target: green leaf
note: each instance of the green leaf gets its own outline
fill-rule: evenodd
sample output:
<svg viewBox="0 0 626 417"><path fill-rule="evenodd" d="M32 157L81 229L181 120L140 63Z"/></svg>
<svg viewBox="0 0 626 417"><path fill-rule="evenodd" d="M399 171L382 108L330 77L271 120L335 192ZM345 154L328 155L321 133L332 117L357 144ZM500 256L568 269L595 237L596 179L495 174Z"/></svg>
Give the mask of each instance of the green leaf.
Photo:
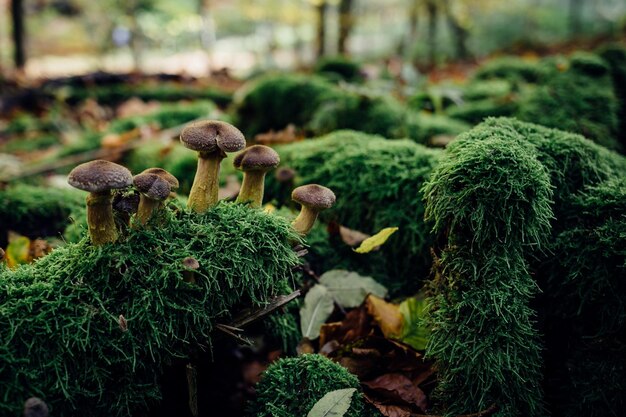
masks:
<svg viewBox="0 0 626 417"><path fill-rule="evenodd" d="M28 263L30 259L30 250L31 240L23 236L19 236L11 240L7 247L6 254L7 264L9 268L15 268L19 265Z"/></svg>
<svg viewBox="0 0 626 417"><path fill-rule="evenodd" d="M307 417L341 417L345 415L350 407L353 395L356 391L355 387L354 388L340 389L329 392L322 397L312 408L307 415Z"/></svg>
<svg viewBox="0 0 626 417"><path fill-rule="evenodd" d="M426 302L424 296L417 296L406 300L401 303L399 308L404 318L404 323L400 340L401 341L417 350L425 350L427 344L429 339L430 333L429 329L425 325L425 318L427 310Z"/></svg>
<svg viewBox="0 0 626 417"><path fill-rule="evenodd" d="M363 301L368 294L373 294L381 298L385 297L387 293L387 289L370 277L362 276L355 272L344 270L332 270L323 274L320 278L320 283L324 285L338 304L345 308L351 308L358 307Z"/></svg>
<svg viewBox="0 0 626 417"><path fill-rule="evenodd" d="M364 240L361 244L354 252L361 253L368 253L376 249L385 243L390 236L398 230L398 227L389 227L381 230L376 234Z"/></svg>
<svg viewBox="0 0 626 417"><path fill-rule="evenodd" d="M334 302L332 297L327 288L322 285L316 285L311 288L305 297L303 305L300 311L300 321L302 336L312 340L319 337L321 327L332 313L334 309Z"/></svg>

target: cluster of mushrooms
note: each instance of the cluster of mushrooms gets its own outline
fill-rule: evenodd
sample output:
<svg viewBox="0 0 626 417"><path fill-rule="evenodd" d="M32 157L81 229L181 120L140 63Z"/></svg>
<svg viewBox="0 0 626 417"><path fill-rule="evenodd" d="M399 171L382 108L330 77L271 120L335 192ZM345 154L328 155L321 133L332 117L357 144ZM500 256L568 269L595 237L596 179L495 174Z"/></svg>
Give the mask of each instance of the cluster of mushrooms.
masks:
<svg viewBox="0 0 626 417"><path fill-rule="evenodd" d="M187 204L188 208L198 213L203 213L218 202L220 164L227 153L241 151L234 159L234 166L245 173L236 202L259 208L263 200L265 174L279 165L279 155L268 146L254 145L247 148L244 136L236 127L221 121L202 121L188 125L181 133L180 140L185 147L198 152L197 169ZM162 168L150 168L133 177L127 168L108 161L96 160L76 166L69 174L68 183L72 186L90 193L87 198L87 221L92 244L99 245L115 242L118 238L118 231L113 212L113 190L124 189L134 185L140 196L133 225L145 225L179 186L178 180ZM297 233L303 236L310 231L320 211L331 207L335 201L335 195L330 189L315 184L297 187L292 193L292 199L303 207L292 224Z"/></svg>

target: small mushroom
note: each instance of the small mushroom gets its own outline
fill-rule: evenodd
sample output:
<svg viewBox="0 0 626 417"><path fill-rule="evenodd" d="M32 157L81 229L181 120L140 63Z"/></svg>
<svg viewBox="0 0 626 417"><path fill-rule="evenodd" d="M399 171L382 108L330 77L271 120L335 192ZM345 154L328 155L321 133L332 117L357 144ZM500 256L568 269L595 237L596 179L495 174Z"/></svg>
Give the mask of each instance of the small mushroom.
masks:
<svg viewBox="0 0 626 417"><path fill-rule="evenodd" d="M97 160L80 164L71 171L68 177L68 183L72 186L90 193L87 198L87 221L92 244L99 245L116 241L118 237L118 231L116 227L112 209L112 197L111 190L129 187L133 181L132 175L128 169L112 162L101 160Z"/></svg>
<svg viewBox="0 0 626 417"><path fill-rule="evenodd" d="M167 181L170 185L171 191L174 192L179 188L179 182L177 178L173 175L164 169L160 168L149 168L141 172L141 174L155 174Z"/></svg>
<svg viewBox="0 0 626 417"><path fill-rule="evenodd" d="M320 211L324 210L333 206L336 200L335 194L328 188L315 184L311 184L298 187L292 191L292 200L301 205L301 210L299 214L292 224L293 228L303 237L311 230Z"/></svg>
<svg viewBox="0 0 626 417"><path fill-rule="evenodd" d="M219 182L219 170L222 159L226 156L226 152L233 152L243 149L246 143L244 135L235 127L227 123L219 121L203 121L194 123L186 127L181 133L180 140L185 147L198 152L198 161L197 170L188 200L188 207L199 213L205 212L210 207L216 204L218 200Z"/></svg>
<svg viewBox="0 0 626 417"><path fill-rule="evenodd" d="M183 272L183 278L185 282L193 284L195 283L195 273L194 271L198 270L200 266L198 262L195 258L191 257L186 257L182 262L185 269Z"/></svg>
<svg viewBox="0 0 626 417"><path fill-rule="evenodd" d="M254 145L244 150L235 157L233 163L236 168L244 172L244 177L239 195L236 201L245 203L249 202L252 207L260 207L262 203L264 191L264 181L266 173L277 166L280 161L279 155L271 148L263 145Z"/></svg>
<svg viewBox="0 0 626 417"><path fill-rule="evenodd" d="M134 185L140 193L140 200L136 217L140 224L145 225L153 215L155 211L159 209L162 205L163 201L167 199L171 191L171 187L170 183L157 174L147 173L144 173L134 176Z"/></svg>
<svg viewBox="0 0 626 417"><path fill-rule="evenodd" d="M25 417L48 417L49 411L47 404L41 399L36 397L31 397L26 400L24 404L24 408L23 415Z"/></svg>

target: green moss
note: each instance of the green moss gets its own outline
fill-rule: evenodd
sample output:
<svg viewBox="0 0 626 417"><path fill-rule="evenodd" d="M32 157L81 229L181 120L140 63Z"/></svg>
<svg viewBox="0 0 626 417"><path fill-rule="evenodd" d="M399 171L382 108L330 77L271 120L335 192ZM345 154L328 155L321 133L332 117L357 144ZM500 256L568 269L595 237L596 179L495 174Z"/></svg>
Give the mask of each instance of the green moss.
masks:
<svg viewBox="0 0 626 417"><path fill-rule="evenodd" d="M546 243L550 228L552 192L548 170L538 161L534 147L515 131L500 130L496 127L480 125L461 136L447 148L445 155L424 188L426 203L425 218L433 222L440 246L436 247L435 276L432 287L430 324L433 328L426 355L435 358L439 374L438 398L445 413L456 414L477 412L497 403L500 416L537 416L543 413L541 385L541 348L531 303L538 289L528 270L526 252L535 250Z"/></svg>
<svg viewBox="0 0 626 417"><path fill-rule="evenodd" d="M422 220L423 210L421 187L438 161L440 151L429 149L408 140L389 140L379 137L351 131L340 131L318 139L282 146L277 149L281 157L281 165L293 168L297 172L295 186L310 183L317 183L331 188L337 196L337 205L323 213L323 218L334 220L349 228L372 234L385 227L396 226L400 228L381 249L385 262L385 275L376 277L394 293L413 293L419 288L421 280L425 279L430 268L428 249L430 244L428 228ZM272 178L268 178L267 198L272 199L276 185ZM368 255L363 255L364 263L369 263ZM371 270L379 270L377 265Z"/></svg>
<svg viewBox="0 0 626 417"><path fill-rule="evenodd" d="M599 56L602 57L609 67L615 90L616 96L619 102L619 110L618 114L620 138L622 149L626 149L626 47L619 44L614 44L601 48L598 52Z"/></svg>
<svg viewBox="0 0 626 417"><path fill-rule="evenodd" d="M364 94L344 91L341 95L320 105L307 125L312 132L317 135L325 134L342 129L352 129L373 134L378 134L390 138L397 138L406 136L405 128L406 112L403 106L390 98L369 96Z"/></svg>
<svg viewBox="0 0 626 417"><path fill-rule="evenodd" d="M418 143L426 145L430 144L431 140L437 136L450 136L454 137L470 129L470 124L441 115L435 115L422 112L419 113L411 112L407 119L406 131L407 137Z"/></svg>
<svg viewBox="0 0 626 417"><path fill-rule="evenodd" d="M47 134L40 134L33 137L20 137L14 138L0 145L0 152L13 153L28 153L47 149L60 143L59 137Z"/></svg>
<svg viewBox="0 0 626 417"><path fill-rule="evenodd" d="M225 321L243 307L262 305L289 284L293 268L299 262L289 243L299 239L284 219L236 204L222 203L202 215L178 211L164 213L165 224L158 227L127 231L127 235L115 244L93 247L85 239L78 244L68 244L33 264L12 271L0 270L0 315L5 318L0 333L0 380L3 386L0 410L7 414L19 414L25 398L35 395L45 399L54 415L65 416L87 413L94 416L125 416L143 412L148 404L155 405L161 395L157 381L164 367L176 359L187 358L210 351L214 324ZM182 259L193 256L200 264L195 285L184 282ZM126 319L127 332L120 327L120 314Z"/></svg>
<svg viewBox="0 0 626 417"><path fill-rule="evenodd" d="M488 117L509 116L515 114L518 108L518 105L512 96L504 96L502 97L487 98L475 101L469 101L457 106L450 107L446 113L448 117L474 125L479 123Z"/></svg>
<svg viewBox="0 0 626 417"><path fill-rule="evenodd" d="M314 72L319 75L329 78L331 80L342 80L348 82L362 82L364 78L359 64L345 57L337 56L339 57L327 57L319 60L314 69Z"/></svg>
<svg viewBox="0 0 626 417"><path fill-rule="evenodd" d="M62 189L22 184L16 184L0 191L0 234L6 236L7 230L12 230L31 238L55 236L62 232L68 223L71 214L82 209L85 204L85 196L82 192L71 189Z"/></svg>
<svg viewBox="0 0 626 417"><path fill-rule="evenodd" d="M264 373L261 380L256 386L257 398L250 406L249 416L260 417L283 417L306 416L315 403L327 393L339 389L354 388L358 391L353 395L350 407L345 417L362 417L366 407L362 396L358 379L344 368L321 355L313 354L306 354L293 358L281 359L271 365Z"/></svg>
<svg viewBox="0 0 626 417"><path fill-rule="evenodd" d="M489 79L487 80L473 80L464 88L462 94L463 100L472 101L476 101L491 98L501 98L513 93L513 86L509 81L501 79Z"/></svg>
<svg viewBox="0 0 626 417"><path fill-rule="evenodd" d="M307 125L320 105L337 97L339 93L334 85L320 77L312 76L282 74L266 76L250 82L237 93L234 109L235 117L235 124L249 137L272 130L282 129L292 123L299 127L303 127Z"/></svg>
<svg viewBox="0 0 626 417"><path fill-rule="evenodd" d="M508 56L510 57L502 57L494 59L481 66L474 75L474 79L481 80L490 80L497 79L509 81L514 84L525 83L534 83L538 81L543 77L545 69L538 62L526 60L518 57Z"/></svg>
<svg viewBox="0 0 626 417"><path fill-rule="evenodd" d="M613 82L605 66L600 59L590 55L578 55L571 58L569 62L569 67L554 71L539 85L524 92L520 98L519 109L515 114L518 119L580 134L610 149L618 149L620 145L617 140L618 118L617 120L618 103L613 88Z"/></svg>

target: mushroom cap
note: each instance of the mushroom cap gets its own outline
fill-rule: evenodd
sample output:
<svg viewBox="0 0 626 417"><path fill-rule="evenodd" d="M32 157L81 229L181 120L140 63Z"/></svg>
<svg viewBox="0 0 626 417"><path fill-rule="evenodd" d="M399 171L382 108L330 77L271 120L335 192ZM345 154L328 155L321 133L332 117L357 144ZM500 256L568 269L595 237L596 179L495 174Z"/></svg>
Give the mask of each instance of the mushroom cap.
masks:
<svg viewBox="0 0 626 417"><path fill-rule="evenodd" d="M184 128L181 134L180 139L183 145L188 148L200 152L210 152L214 151L218 148L225 152L234 152L243 149L246 143L243 133L233 125L220 121L208 120L210 121L202 121L193 123Z"/></svg>
<svg viewBox="0 0 626 417"><path fill-rule="evenodd" d="M179 186L179 182L177 178L167 171L161 168L155 168L149 168L141 172L141 174L149 173L150 174L155 174L169 183L172 191L178 190Z"/></svg>
<svg viewBox="0 0 626 417"><path fill-rule="evenodd" d="M134 184L138 191L147 197L154 200L164 200L169 196L171 189L169 182L159 176L160 175L149 173L143 173L135 176L134 179Z"/></svg>
<svg viewBox="0 0 626 417"><path fill-rule="evenodd" d="M41 399L36 397L28 398L24 404L24 408L23 417L48 417L49 413L49 409L46 403Z"/></svg>
<svg viewBox="0 0 626 417"><path fill-rule="evenodd" d="M292 193L292 200L304 206L315 209L323 210L332 207L336 200L335 194L328 188L315 184L310 184L295 188Z"/></svg>
<svg viewBox="0 0 626 417"><path fill-rule="evenodd" d="M133 184L133 178L131 172L126 168L115 163L103 160L94 160L77 166L69 173L68 182L73 187L93 193L101 192L113 189L125 188Z"/></svg>
<svg viewBox="0 0 626 417"><path fill-rule="evenodd" d="M195 258L191 257L185 257L182 262L184 267L188 269L196 270L200 267L199 263Z"/></svg>
<svg viewBox="0 0 626 417"><path fill-rule="evenodd" d="M280 159L278 153L268 146L260 145L254 145L239 153L233 160L233 165L238 169L244 171L267 171L275 167L280 163Z"/></svg>
<svg viewBox="0 0 626 417"><path fill-rule="evenodd" d="M296 172L294 169L287 167L281 167L277 169L275 173L275 177L278 182L284 183L292 180L296 176Z"/></svg>

